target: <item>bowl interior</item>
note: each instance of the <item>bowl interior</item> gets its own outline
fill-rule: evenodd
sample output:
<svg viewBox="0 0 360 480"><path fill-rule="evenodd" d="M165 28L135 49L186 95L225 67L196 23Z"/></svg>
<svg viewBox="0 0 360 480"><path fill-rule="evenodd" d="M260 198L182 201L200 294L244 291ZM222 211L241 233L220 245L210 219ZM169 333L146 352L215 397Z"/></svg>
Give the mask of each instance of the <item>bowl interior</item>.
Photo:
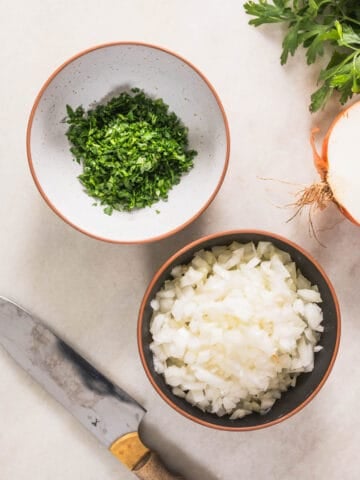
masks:
<svg viewBox="0 0 360 480"><path fill-rule="evenodd" d="M195 241L189 249L184 250L169 263L166 263L154 278L145 296L140 310L138 338L140 352L147 375L156 389L166 401L181 413L208 426L228 429L243 430L264 427L277 422L302 408L312 398L322 385L329 373L336 356L338 345L340 329L340 323L338 304L330 283L320 269L312 262L308 256L284 239L262 232L258 233L244 232L231 232L217 237L209 237L200 243ZM156 373L153 366L152 353L149 347L152 340L149 328L152 314L151 301L166 279L170 278L170 272L175 265L189 262L192 258L194 253L202 248L209 248L216 245L227 245L236 240L241 243L265 241L270 241L279 248L289 253L304 275L313 283L318 285L323 301L321 305L324 313L324 331L321 336L320 343L324 348L316 354L314 370L310 373L302 374L298 377L296 387L290 389L282 395L281 399L277 400L271 410L265 415L251 414L241 419L231 420L227 417L218 417L214 414L206 413L191 405L185 400L174 395L162 376Z"/></svg>
<svg viewBox="0 0 360 480"><path fill-rule="evenodd" d="M156 47L138 44L115 44L102 46L86 52L69 61L54 74L43 88L34 107L32 118L29 123L28 140L28 153L33 175L39 189L52 208L64 219L84 232L97 237L116 242L134 242L158 238L181 227L207 206L219 187L227 166L228 148L228 134L225 116L216 94L201 74L189 64L175 55ZM189 148L196 150L195 166L170 192L168 202L160 201L151 207L132 212L114 212L112 216L104 215L102 207L94 207L94 199L85 194L77 177L81 172L81 166L74 161L69 150L69 143L65 135L68 126L64 121L67 103L74 108L81 105L86 109L98 103L105 103L112 97L137 86L153 98L162 98L189 129ZM191 195L191 202L183 201Z"/></svg>

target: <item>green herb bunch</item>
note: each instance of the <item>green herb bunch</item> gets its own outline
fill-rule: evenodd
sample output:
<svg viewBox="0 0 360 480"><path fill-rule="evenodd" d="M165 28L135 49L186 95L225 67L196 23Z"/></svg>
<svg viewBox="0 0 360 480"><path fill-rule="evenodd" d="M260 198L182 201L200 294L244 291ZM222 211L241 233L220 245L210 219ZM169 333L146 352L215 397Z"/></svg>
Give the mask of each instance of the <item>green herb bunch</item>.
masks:
<svg viewBox="0 0 360 480"><path fill-rule="evenodd" d="M152 99L137 88L132 90L132 94L125 92L112 99L106 104L87 111L81 105L74 110L68 104L67 109L67 123L70 125L66 134L72 145L70 150L78 163L82 164L83 170L79 178L87 193L105 206L104 212L110 215L114 210L127 211L152 205L160 199L167 199L169 190L180 181L182 174L191 170L196 152L188 149L188 130L161 99Z"/></svg>
<svg viewBox="0 0 360 480"><path fill-rule="evenodd" d="M267 23L285 23L289 27L282 45L281 64L286 64L289 54L293 55L300 45L306 49L307 64L312 64L326 52L330 51L330 59L326 67L321 70L318 81L320 86L311 96L310 111L315 112L323 107L334 91L338 91L340 95L340 102L343 104L355 94L360 93L360 0L286 0L261 0L246 2L244 6L246 12L255 17L248 23L257 26ZM329 48L325 49L326 44Z"/></svg>

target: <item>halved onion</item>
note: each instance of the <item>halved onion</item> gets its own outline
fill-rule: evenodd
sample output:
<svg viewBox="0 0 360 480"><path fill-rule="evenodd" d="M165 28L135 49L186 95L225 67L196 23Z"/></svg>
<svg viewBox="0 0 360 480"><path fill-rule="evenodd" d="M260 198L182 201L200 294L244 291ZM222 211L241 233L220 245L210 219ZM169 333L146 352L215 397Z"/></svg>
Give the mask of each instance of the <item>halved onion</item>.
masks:
<svg viewBox="0 0 360 480"><path fill-rule="evenodd" d="M315 145L315 135L320 129L313 129L311 137L311 142L314 154L314 162L322 181L321 184L315 185L311 187L314 193L314 200L321 209L326 205L327 200L332 200L346 217L356 225L360 225L360 161L357 143L357 135L360 131L360 102L356 102L344 110L335 118L328 131L323 141L321 155L317 151Z"/></svg>

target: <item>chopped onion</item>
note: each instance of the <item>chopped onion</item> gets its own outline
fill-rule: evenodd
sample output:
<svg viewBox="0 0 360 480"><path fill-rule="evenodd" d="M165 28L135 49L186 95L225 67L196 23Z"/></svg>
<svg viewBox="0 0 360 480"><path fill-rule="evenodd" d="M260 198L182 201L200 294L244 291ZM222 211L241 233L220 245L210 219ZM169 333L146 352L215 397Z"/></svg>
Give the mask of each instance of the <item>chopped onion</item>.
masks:
<svg viewBox="0 0 360 480"><path fill-rule="evenodd" d="M278 249L270 242L249 243L244 245L234 242L228 246L219 246L197 252L189 264L175 267L172 271L172 280L167 280L151 302L153 313L150 330L153 340L150 346L153 354L155 370L164 377L174 394L203 410L222 416L228 414L233 421L253 412L265 414L289 387L294 387L299 373L312 371L314 367L314 354L323 348L317 344L322 330L323 313L319 305L321 298L318 287L305 278L292 260L289 254Z"/></svg>

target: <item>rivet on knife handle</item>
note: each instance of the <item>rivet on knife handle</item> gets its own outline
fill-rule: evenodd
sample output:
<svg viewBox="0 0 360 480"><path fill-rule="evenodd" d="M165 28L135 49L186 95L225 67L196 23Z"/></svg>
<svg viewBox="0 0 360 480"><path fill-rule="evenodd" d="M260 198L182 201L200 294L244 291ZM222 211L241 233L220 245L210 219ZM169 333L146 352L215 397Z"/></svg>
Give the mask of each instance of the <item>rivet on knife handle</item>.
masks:
<svg viewBox="0 0 360 480"><path fill-rule="evenodd" d="M127 434L115 441L110 448L111 453L132 471L140 480L184 480L182 477L176 476L169 472L162 463L158 455L148 449L142 442L137 432L134 432Z"/></svg>

